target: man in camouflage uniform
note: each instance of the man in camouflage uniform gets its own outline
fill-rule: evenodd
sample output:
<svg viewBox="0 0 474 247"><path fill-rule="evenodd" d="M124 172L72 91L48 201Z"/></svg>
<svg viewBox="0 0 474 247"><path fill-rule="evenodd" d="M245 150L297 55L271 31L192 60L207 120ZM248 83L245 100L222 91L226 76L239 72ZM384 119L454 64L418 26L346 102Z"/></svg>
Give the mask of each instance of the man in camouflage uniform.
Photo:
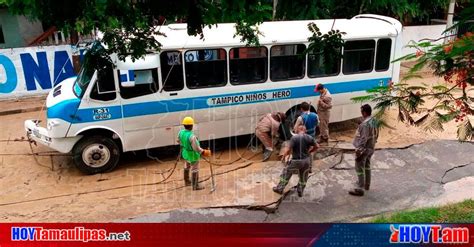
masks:
<svg viewBox="0 0 474 247"><path fill-rule="evenodd" d="M378 131L378 127L375 119L371 116L372 110L370 106L366 104L361 107L361 113L364 120L359 126L357 130L356 135L353 141L353 144L355 148L355 168L358 179L357 186L353 190L349 191L349 195L360 196L364 196L364 190L368 191L370 187L371 177L370 160L374 152L375 145L377 141L379 132Z"/></svg>

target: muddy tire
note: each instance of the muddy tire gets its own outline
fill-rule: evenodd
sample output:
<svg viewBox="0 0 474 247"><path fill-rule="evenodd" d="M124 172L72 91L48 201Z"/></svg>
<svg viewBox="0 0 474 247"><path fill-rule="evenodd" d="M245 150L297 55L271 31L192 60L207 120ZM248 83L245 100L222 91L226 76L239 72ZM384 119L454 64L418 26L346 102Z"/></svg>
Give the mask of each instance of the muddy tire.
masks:
<svg viewBox="0 0 474 247"><path fill-rule="evenodd" d="M82 172L86 174L95 174L110 171L116 167L118 163L120 156L120 149L116 142L114 142L111 138L100 136L85 136L73 147L73 160L76 167Z"/></svg>
<svg viewBox="0 0 474 247"><path fill-rule="evenodd" d="M292 135L291 133L296 120L301 113L297 108L292 108L286 112L286 120L280 125L279 132L280 140L284 142L290 139L291 139Z"/></svg>

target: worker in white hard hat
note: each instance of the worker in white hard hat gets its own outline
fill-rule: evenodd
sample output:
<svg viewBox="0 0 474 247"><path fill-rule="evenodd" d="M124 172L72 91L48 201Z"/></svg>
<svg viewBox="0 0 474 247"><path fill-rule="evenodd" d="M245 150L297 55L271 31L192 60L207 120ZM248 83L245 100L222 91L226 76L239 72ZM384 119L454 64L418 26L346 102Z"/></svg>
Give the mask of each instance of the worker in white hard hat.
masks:
<svg viewBox="0 0 474 247"><path fill-rule="evenodd" d="M181 147L181 157L185 160L184 169L184 180L186 186L192 185L192 190L201 190L205 188L200 186L199 185L199 161L202 155L207 157L211 156L211 150L201 148L200 143L198 139L194 134L192 130L194 125L194 120L190 117L185 117L182 121L182 125L185 127L178 134L178 141ZM190 181L189 174L191 170L192 176Z"/></svg>

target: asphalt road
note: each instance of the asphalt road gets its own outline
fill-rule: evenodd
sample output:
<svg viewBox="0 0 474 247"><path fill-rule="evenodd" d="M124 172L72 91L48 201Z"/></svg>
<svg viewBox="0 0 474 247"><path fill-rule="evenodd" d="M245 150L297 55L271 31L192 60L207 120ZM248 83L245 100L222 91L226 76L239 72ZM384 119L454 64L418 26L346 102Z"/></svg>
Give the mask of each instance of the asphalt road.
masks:
<svg viewBox="0 0 474 247"><path fill-rule="evenodd" d="M223 208L180 210L157 214L151 214L125 220L135 222L310 222L356 222L378 214L406 209L438 205L459 201L470 198L474 200L474 158L471 154L474 149L474 143L461 143L456 141L438 140L399 149L383 149L375 152L372 163L373 175L371 190L363 197L355 197L348 195L347 191L351 189L355 180L354 163L354 156L350 153L339 153L325 158L310 177L303 198L298 198L294 189L290 189L282 200L275 208L267 212L262 209L250 210L239 208ZM293 177L293 184L296 182Z"/></svg>

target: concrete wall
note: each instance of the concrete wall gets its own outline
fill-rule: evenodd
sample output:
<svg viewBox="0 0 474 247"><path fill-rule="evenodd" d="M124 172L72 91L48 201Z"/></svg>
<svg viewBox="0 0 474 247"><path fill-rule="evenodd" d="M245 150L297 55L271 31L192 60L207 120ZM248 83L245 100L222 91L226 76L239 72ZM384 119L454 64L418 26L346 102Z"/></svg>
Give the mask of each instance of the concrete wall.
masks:
<svg viewBox="0 0 474 247"><path fill-rule="evenodd" d="M31 47L8 49L0 49L0 100L9 98L24 97L35 95L44 95L56 84L67 78L75 75L74 69L72 63L72 55L74 51L70 45L63 45L61 46Z"/></svg>
<svg viewBox="0 0 474 247"><path fill-rule="evenodd" d="M425 26L409 26L403 27L403 43L405 47L411 41L419 42L422 39L437 39L441 37L443 32L446 28L446 25L429 25ZM402 55L406 55L417 51L413 48L411 48L404 47L402 50ZM443 39L433 43L441 44L443 41Z"/></svg>
<svg viewBox="0 0 474 247"><path fill-rule="evenodd" d="M42 26L40 22L36 21L29 21L25 16L10 15L6 9L0 9L0 24L2 27L5 43L0 44L0 48L5 48L22 47L27 46L29 42L33 40L43 32Z"/></svg>
<svg viewBox="0 0 474 247"><path fill-rule="evenodd" d="M23 44L25 44L21 46L26 46L32 41L42 34L43 32L43 28L41 22L37 21L32 21L28 20L25 16L17 16L17 17L19 28L20 37Z"/></svg>

